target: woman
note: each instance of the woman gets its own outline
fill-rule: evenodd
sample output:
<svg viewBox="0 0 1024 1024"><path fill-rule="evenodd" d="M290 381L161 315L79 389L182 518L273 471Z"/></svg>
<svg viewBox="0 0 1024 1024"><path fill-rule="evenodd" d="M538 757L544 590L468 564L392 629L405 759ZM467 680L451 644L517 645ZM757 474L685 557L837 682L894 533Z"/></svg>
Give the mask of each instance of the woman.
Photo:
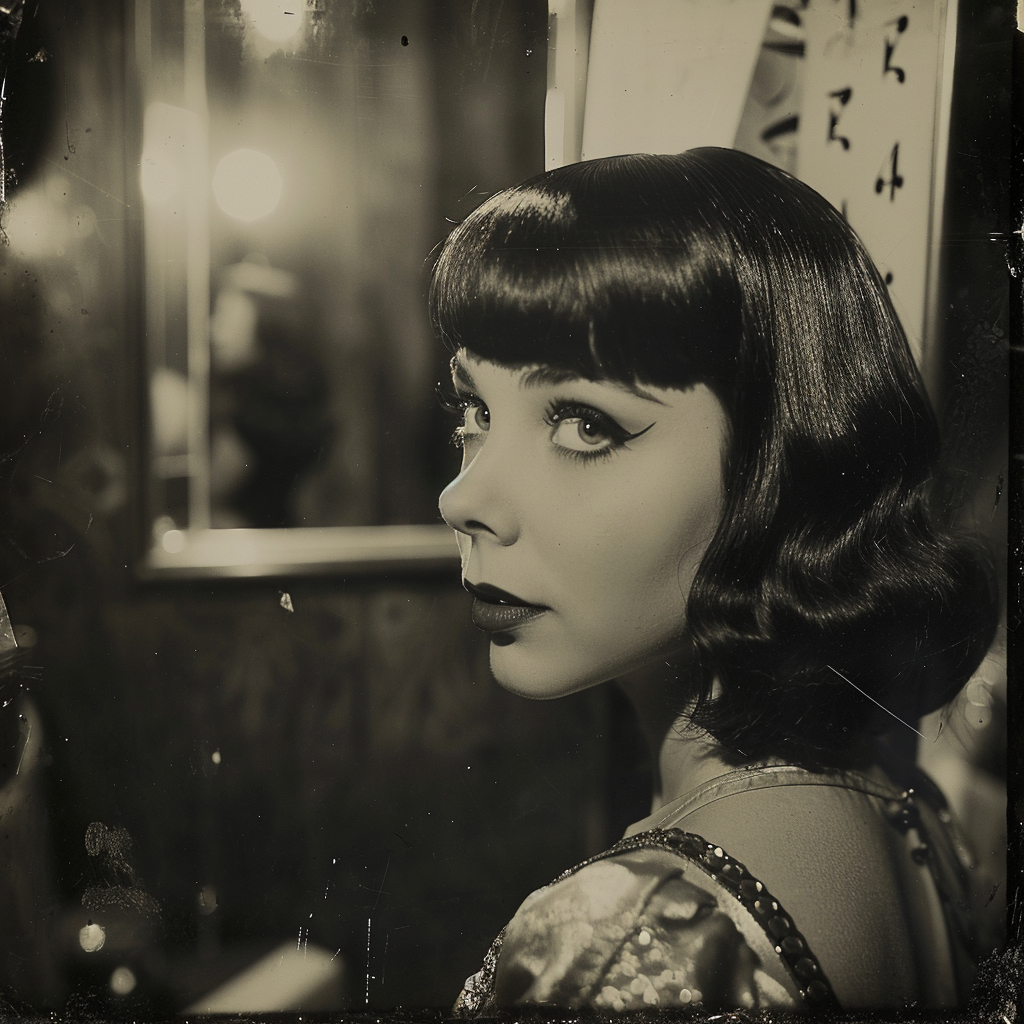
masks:
<svg viewBox="0 0 1024 1024"><path fill-rule="evenodd" d="M677 156L623 156L565 167L493 196L453 232L438 258L430 297L434 325L451 350L463 469L441 496L441 513L457 533L474 622L490 634L491 671L503 686L527 696L547 699L616 678L636 706L656 767L653 812L613 848L527 899L457 1003L466 1015L530 1003L618 1010L686 1004L706 1007L952 1005L964 999L975 953L961 895L965 862L940 795L912 768L918 718L952 699L978 665L993 635L996 609L988 575L973 550L936 524L927 499L938 447L934 419L885 286L846 222L817 193L785 173L734 150L700 149Z"/></svg>

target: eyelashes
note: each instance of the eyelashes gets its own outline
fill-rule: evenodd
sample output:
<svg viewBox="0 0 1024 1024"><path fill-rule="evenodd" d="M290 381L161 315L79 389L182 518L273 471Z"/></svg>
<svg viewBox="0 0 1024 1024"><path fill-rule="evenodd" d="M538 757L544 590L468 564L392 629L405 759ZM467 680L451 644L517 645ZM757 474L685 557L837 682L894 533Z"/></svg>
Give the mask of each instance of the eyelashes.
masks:
<svg viewBox="0 0 1024 1024"><path fill-rule="evenodd" d="M447 413L454 416L463 415L466 407L467 397L456 391L450 383L438 382L435 386L435 397L440 407Z"/></svg>
<svg viewBox="0 0 1024 1024"><path fill-rule="evenodd" d="M629 442L641 436L653 427L654 423L637 432L629 432L611 416L592 406L568 399L553 399L544 412L543 421L550 431L550 438L553 446L561 456L584 462L590 462L611 456ZM490 428L490 411L484 402L473 393L439 384L435 391L442 408L460 421L451 438L452 443L463 449L471 439L487 432Z"/></svg>
<svg viewBox="0 0 1024 1024"><path fill-rule="evenodd" d="M476 396L468 392L460 391L449 385L438 383L435 388L435 395L442 409L451 416L460 421L450 437L450 443L459 448L464 448L468 436L473 436L466 429L466 416L470 409L477 408L486 410L484 403ZM478 433L474 430L472 434Z"/></svg>
<svg viewBox="0 0 1024 1024"><path fill-rule="evenodd" d="M638 435L629 433L610 417L593 407L573 402L553 402L546 412L545 421L552 430L552 440L558 447L575 456L589 458L609 454L621 447L629 440Z"/></svg>

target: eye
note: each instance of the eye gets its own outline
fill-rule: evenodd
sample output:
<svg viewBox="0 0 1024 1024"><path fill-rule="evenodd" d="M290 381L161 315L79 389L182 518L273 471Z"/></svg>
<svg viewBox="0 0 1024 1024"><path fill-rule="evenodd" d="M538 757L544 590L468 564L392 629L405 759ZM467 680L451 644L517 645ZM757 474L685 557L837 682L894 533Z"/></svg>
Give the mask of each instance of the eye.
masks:
<svg viewBox="0 0 1024 1024"><path fill-rule="evenodd" d="M551 440L557 446L569 452L585 455L598 455L616 449L636 435L631 435L608 415L590 407L573 403L557 403L548 412L546 420L552 428Z"/></svg>
<svg viewBox="0 0 1024 1024"><path fill-rule="evenodd" d="M463 397L459 403L462 421L456 428L452 438L453 443L457 446L462 447L466 445L468 441L489 431L490 423L490 412L486 405L474 398Z"/></svg>
<svg viewBox="0 0 1024 1024"><path fill-rule="evenodd" d="M463 420L460 428L464 437L479 433L488 432L490 425L490 413L488 407L477 400L466 400L464 404Z"/></svg>
<svg viewBox="0 0 1024 1024"><path fill-rule="evenodd" d="M469 438L488 432L490 425L490 413L488 408L476 395L457 386L453 387L450 383L438 382L435 388L435 395L442 409L456 419L457 425L451 438L453 444L461 448Z"/></svg>
<svg viewBox="0 0 1024 1024"><path fill-rule="evenodd" d="M610 416L592 407L572 402L555 402L548 410L545 420L552 429L551 441L566 454L583 458L592 457L596 458L614 452L630 441L641 436L653 427L653 423L635 433L630 433Z"/></svg>
<svg viewBox="0 0 1024 1024"><path fill-rule="evenodd" d="M553 442L561 447L580 452L601 451L615 446L615 441L602 417L592 415L566 415L556 413L552 418L554 429L552 435Z"/></svg>

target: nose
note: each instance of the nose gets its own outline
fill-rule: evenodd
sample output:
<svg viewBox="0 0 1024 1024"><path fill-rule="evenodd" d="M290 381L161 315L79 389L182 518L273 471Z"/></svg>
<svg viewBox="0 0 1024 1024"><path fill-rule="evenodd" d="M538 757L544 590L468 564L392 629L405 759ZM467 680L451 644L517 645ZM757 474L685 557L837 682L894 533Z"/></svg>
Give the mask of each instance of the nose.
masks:
<svg viewBox="0 0 1024 1024"><path fill-rule="evenodd" d="M494 437L490 437L469 463L464 466L459 474L440 494L439 510L446 523L455 530L476 539L489 538L503 546L511 545L518 539L519 526L514 497L514 470L509 460L503 458Z"/></svg>

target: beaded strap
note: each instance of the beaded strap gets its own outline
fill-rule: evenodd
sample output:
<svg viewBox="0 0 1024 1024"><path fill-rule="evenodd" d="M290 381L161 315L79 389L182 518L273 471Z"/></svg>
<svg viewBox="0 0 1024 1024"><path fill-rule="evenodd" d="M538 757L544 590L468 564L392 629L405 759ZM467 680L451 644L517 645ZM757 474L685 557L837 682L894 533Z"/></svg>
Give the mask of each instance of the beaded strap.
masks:
<svg viewBox="0 0 1024 1024"><path fill-rule="evenodd" d="M462 991L457 999L452 1012L457 1017L471 1018L495 1010L495 981L499 954L504 940L506 930L504 927L489 947L480 970L468 978Z"/></svg>
<svg viewBox="0 0 1024 1024"><path fill-rule="evenodd" d="M723 849L695 834L673 829L655 829L623 839L608 850L563 874L560 880L590 864L616 855L641 849L659 848L667 850L693 863L737 900L760 926L788 971L805 1002L816 1009L840 1009L840 1005L825 974L807 942L779 903L760 880L751 875L744 865L727 854Z"/></svg>
<svg viewBox="0 0 1024 1024"><path fill-rule="evenodd" d="M623 839L607 850L586 860L562 873L549 885L554 885L590 865L621 854L646 849L664 849L694 864L740 903L762 929L782 961L807 1006L819 1010L840 1010L840 1005L826 976L803 936L779 903L762 883L748 872L744 865L732 858L720 847L708 842L698 835L673 828L651 830ZM469 979L454 1008L456 1015L470 1017L495 1009L494 994L497 965L504 934L504 929L493 942L479 971Z"/></svg>

